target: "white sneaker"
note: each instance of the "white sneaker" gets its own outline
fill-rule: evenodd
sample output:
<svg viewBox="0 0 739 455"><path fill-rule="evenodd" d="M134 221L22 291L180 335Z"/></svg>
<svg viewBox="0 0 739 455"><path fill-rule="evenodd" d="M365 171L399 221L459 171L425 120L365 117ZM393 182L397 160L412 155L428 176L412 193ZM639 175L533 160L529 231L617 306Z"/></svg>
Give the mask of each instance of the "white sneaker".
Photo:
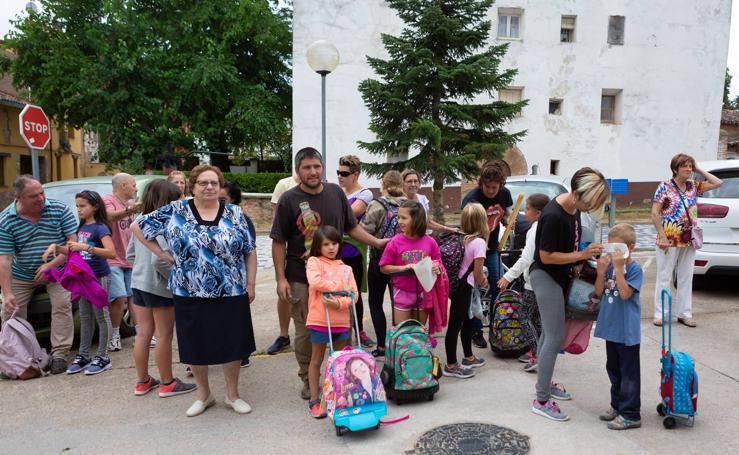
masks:
<svg viewBox="0 0 739 455"><path fill-rule="evenodd" d="M110 340L109 343L108 350L112 352L121 351L121 342L120 335L116 336L112 335Z"/></svg>
<svg viewBox="0 0 739 455"><path fill-rule="evenodd" d="M157 344L157 341L156 336L152 336L150 343L150 349L155 349Z"/></svg>

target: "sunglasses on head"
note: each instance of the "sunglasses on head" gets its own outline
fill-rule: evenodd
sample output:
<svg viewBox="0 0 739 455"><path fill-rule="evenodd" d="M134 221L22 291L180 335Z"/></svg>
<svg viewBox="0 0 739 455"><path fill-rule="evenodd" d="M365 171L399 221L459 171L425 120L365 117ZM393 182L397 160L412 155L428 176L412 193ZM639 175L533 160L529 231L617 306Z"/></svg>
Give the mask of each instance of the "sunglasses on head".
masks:
<svg viewBox="0 0 739 455"><path fill-rule="evenodd" d="M349 171L348 171L344 171L336 170L337 176L346 177L344 178L348 177L354 173Z"/></svg>

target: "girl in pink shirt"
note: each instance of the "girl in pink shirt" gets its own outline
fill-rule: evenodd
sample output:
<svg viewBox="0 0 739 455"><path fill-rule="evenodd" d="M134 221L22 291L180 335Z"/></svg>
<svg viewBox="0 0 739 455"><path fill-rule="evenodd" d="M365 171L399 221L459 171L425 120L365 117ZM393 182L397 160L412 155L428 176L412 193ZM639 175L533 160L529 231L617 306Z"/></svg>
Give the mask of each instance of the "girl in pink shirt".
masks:
<svg viewBox="0 0 739 455"><path fill-rule="evenodd" d="M315 418L327 417L325 411L321 408L318 396L321 364L323 363L326 346L329 342L329 322L327 312L330 318L330 334L334 350L339 350L347 345L349 338L350 316L350 307L356 300L358 292L352 269L339 259L342 238L336 228L325 225L318 228L314 235L309 258L306 265L306 274L309 287L308 296L308 314L306 323L312 346L312 350L308 373L308 379L310 392L309 409L310 415ZM346 295L337 295L332 293L342 293Z"/></svg>
<svg viewBox="0 0 739 455"><path fill-rule="evenodd" d="M414 265L427 256L433 261L441 261L440 253L438 245L434 239L426 234L427 220L423 206L417 201L407 200L400 205L397 216L398 226L401 233L394 236L387 245L379 262L380 270L383 274L390 274L412 270ZM414 273L392 276L393 312L395 324L416 317L416 308L422 307L423 291ZM425 324L428 316L422 308L418 313L418 320ZM439 275L440 269L437 265L433 265L433 272Z"/></svg>
<svg viewBox="0 0 739 455"><path fill-rule="evenodd" d="M480 203L468 203L463 210L461 218L461 225L464 235L464 253L462 262L459 270L458 285L452 290L450 295L451 301L448 326L445 338L445 344L447 361L443 371L444 376L466 379L475 376L473 369L485 365L485 360L474 355L472 349L472 324L469 312L473 287L488 288L488 281L483 269L490 232L487 223L487 212ZM457 362L457 340L460 335L464 354L461 364Z"/></svg>

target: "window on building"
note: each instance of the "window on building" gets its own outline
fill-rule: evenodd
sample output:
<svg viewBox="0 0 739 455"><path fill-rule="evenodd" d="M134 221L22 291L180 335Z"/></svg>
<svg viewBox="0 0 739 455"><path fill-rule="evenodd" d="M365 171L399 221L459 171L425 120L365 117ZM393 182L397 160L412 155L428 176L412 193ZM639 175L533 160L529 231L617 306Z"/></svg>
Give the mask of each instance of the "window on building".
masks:
<svg viewBox="0 0 739 455"><path fill-rule="evenodd" d="M499 100L509 103L519 103L523 98L522 96L523 88L519 87L511 87L499 90L498 95ZM521 117L523 111L519 111L516 117Z"/></svg>
<svg viewBox="0 0 739 455"><path fill-rule="evenodd" d="M601 99L601 123L621 123L621 89L603 89Z"/></svg>
<svg viewBox="0 0 739 455"><path fill-rule="evenodd" d="M548 113L551 115L561 115L562 101L561 99L551 98L549 100L549 106Z"/></svg>
<svg viewBox="0 0 739 455"><path fill-rule="evenodd" d="M559 175L560 164L560 160L550 160L550 175Z"/></svg>
<svg viewBox="0 0 739 455"><path fill-rule="evenodd" d="M516 8L498 8L498 30L497 37L505 39L521 39L522 17L523 10Z"/></svg>
<svg viewBox="0 0 739 455"><path fill-rule="evenodd" d="M608 44L613 45L624 45L625 16L609 16L608 35Z"/></svg>
<svg viewBox="0 0 739 455"><path fill-rule="evenodd" d="M565 43L570 43L575 41L575 32L576 16L563 15L561 18L561 25L560 42Z"/></svg>

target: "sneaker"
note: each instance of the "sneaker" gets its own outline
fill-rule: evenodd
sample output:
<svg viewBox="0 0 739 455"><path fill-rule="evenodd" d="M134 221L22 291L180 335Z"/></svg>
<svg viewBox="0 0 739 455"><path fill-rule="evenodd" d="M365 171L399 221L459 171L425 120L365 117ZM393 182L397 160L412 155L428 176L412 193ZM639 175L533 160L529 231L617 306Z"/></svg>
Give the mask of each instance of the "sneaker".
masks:
<svg viewBox="0 0 739 455"><path fill-rule="evenodd" d="M538 400L534 399L532 408L532 412L555 421L565 421L569 420L569 416L560 409L556 402L550 400L542 405Z"/></svg>
<svg viewBox="0 0 739 455"><path fill-rule="evenodd" d="M532 356L532 351L528 351L528 352L518 357L517 360L522 363L528 363L533 355Z"/></svg>
<svg viewBox="0 0 739 455"><path fill-rule="evenodd" d="M324 409L322 409L320 404L320 400L310 400L309 403L309 414L314 418L318 419L325 418L327 415Z"/></svg>
<svg viewBox="0 0 739 455"><path fill-rule="evenodd" d="M113 367L110 359L106 357L96 356L85 372L86 375L95 375L103 372Z"/></svg>
<svg viewBox="0 0 739 455"><path fill-rule="evenodd" d="M664 324L663 323L662 319L656 318L654 318L653 323L653 325L660 327Z"/></svg>
<svg viewBox="0 0 739 455"><path fill-rule="evenodd" d="M109 343L108 350L111 352L116 352L121 350L121 342L120 335L111 335L111 337Z"/></svg>
<svg viewBox="0 0 739 455"><path fill-rule="evenodd" d="M157 344L157 341L156 336L152 336L151 340L150 341L150 349L155 349Z"/></svg>
<svg viewBox="0 0 739 455"><path fill-rule="evenodd" d="M605 421L609 422L614 420L619 415L617 411L613 408L609 408L608 411L605 412L599 416L600 421Z"/></svg>
<svg viewBox="0 0 739 455"><path fill-rule="evenodd" d="M482 358L477 357L473 360L468 360L467 358L463 358L461 362L461 366L468 368L478 368L484 366L487 362Z"/></svg>
<svg viewBox="0 0 739 455"><path fill-rule="evenodd" d="M177 378L173 378L173 380L168 384L159 384L158 394L160 398L170 397L184 394L197 390L197 384L185 383Z"/></svg>
<svg viewBox="0 0 739 455"><path fill-rule="evenodd" d="M385 361L385 351L386 350L377 348L371 352L371 354L376 360L377 361Z"/></svg>
<svg viewBox="0 0 739 455"><path fill-rule="evenodd" d="M532 356L529 361L525 366L524 364L523 370L527 372L536 372L538 365L538 359L534 356Z"/></svg>
<svg viewBox="0 0 739 455"><path fill-rule="evenodd" d="M487 348L487 342L484 337L484 335L482 331L477 331L473 333L472 338L472 343L477 347L483 349Z"/></svg>
<svg viewBox="0 0 739 455"><path fill-rule="evenodd" d="M273 355L278 353L290 347L290 340L289 336L285 337L281 336L278 336L271 346L268 348L267 353Z"/></svg>
<svg viewBox="0 0 739 455"><path fill-rule="evenodd" d="M80 372L89 366L91 359L87 357L80 355L76 355L72 363L67 367L66 372L68 374L75 374Z"/></svg>
<svg viewBox="0 0 739 455"><path fill-rule="evenodd" d="M443 376L460 378L461 379L465 379L470 378L475 376L475 372L471 370L473 369L463 367L458 364L453 365L455 366L450 367L445 365L442 372Z"/></svg>
<svg viewBox="0 0 739 455"><path fill-rule="evenodd" d="M551 382L550 393L552 397L561 401L567 401L572 399L571 394L567 392L563 385L557 383Z"/></svg>
<svg viewBox="0 0 739 455"><path fill-rule="evenodd" d="M137 382L135 386L135 390L134 392L136 396L141 396L145 395L149 392L161 384L156 378L149 376L146 382Z"/></svg>
<svg viewBox="0 0 739 455"><path fill-rule="evenodd" d="M308 400L310 399L310 390L309 385L307 380L306 379L300 393L301 399Z"/></svg>
<svg viewBox="0 0 739 455"><path fill-rule="evenodd" d="M364 330L362 330L359 335L360 339L360 342L362 346L368 348L373 347L376 343L375 341L368 336Z"/></svg>
<svg viewBox="0 0 739 455"><path fill-rule="evenodd" d="M192 377L194 376L192 370L190 366L186 366L185 373L186 371L186 377Z"/></svg>
<svg viewBox="0 0 739 455"><path fill-rule="evenodd" d="M624 430L641 427L641 420L631 420L619 415L607 424L608 428L614 430Z"/></svg>
<svg viewBox="0 0 739 455"><path fill-rule="evenodd" d="M66 359L60 357L56 357L52 359L50 369L50 373L53 375L64 373L67 369L67 363Z"/></svg>
<svg viewBox="0 0 739 455"><path fill-rule="evenodd" d="M250 366L250 358L246 357L248 358L242 360L240 364L241 369L242 368L245 368Z"/></svg>

